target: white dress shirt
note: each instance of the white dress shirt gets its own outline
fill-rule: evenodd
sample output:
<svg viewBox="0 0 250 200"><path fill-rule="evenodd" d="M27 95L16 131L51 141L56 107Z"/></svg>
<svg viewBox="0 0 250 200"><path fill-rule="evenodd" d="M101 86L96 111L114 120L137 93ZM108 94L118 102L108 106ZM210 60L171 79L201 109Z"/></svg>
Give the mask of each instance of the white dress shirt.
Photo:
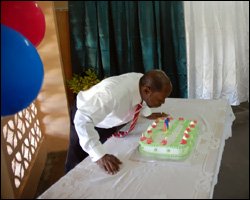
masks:
<svg viewBox="0 0 250 200"><path fill-rule="evenodd" d="M131 72L133 73L128 73L117 76L110 77L103 80L99 83L93 86L88 90L79 92L77 96L77 109L74 120L75 128L79 138L79 142L82 149L88 153L90 157L93 162L98 160L106 154L108 154L99 140L99 136L98 132L93 127L106 128L110 128L124 124L129 122L133 119L135 111L137 104L141 102L141 98L139 90L139 80L143 74L137 73ZM140 113L144 116L148 116L152 113L149 107L146 106L145 102L143 102L143 107Z"/></svg>

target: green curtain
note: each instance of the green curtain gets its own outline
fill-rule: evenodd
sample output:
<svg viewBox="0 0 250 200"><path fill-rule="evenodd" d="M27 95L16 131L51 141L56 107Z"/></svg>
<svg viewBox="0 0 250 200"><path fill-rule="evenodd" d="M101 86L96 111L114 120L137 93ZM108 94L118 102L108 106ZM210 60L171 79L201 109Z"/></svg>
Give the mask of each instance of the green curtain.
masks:
<svg viewBox="0 0 250 200"><path fill-rule="evenodd" d="M169 1L165 2L161 1L69 1L69 16L73 73L81 73L84 68L92 67L96 69L100 78L131 72L145 72L152 69L161 69L165 71L170 78L173 84L173 91L170 97L178 97L187 98L187 81L186 58L185 35L183 6L183 2L179 1Z"/></svg>

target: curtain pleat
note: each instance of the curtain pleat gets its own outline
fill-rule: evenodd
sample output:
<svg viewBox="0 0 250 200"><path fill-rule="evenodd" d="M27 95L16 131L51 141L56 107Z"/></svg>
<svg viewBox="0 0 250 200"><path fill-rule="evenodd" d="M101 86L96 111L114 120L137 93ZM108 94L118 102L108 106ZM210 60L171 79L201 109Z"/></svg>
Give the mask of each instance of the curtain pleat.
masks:
<svg viewBox="0 0 250 200"><path fill-rule="evenodd" d="M242 102L249 100L249 2L241 1L218 1L186 2L184 3L185 7L185 15L187 51L188 87L188 94L189 98L206 99L226 99L230 105L238 105Z"/></svg>

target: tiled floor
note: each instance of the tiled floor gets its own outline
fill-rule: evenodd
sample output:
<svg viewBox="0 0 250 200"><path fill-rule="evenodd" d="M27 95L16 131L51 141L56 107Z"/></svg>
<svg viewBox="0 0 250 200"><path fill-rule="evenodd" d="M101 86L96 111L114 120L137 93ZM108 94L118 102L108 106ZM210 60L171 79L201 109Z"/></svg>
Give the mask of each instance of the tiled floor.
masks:
<svg viewBox="0 0 250 200"><path fill-rule="evenodd" d="M214 189L213 199L249 199L249 102L245 102L238 106L232 106L236 118L233 124L232 129L232 137L227 140L226 141L221 164L217 183ZM54 183L61 178L64 174L64 164L66 156L66 152L61 152L48 154L47 162L38 187L36 197L37 197L41 194Z"/></svg>

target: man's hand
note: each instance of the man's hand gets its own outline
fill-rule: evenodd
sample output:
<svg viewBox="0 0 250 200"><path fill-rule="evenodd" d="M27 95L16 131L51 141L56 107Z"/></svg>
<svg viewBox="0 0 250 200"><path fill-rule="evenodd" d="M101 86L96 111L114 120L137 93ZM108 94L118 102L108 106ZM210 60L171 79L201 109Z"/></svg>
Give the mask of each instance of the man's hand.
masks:
<svg viewBox="0 0 250 200"><path fill-rule="evenodd" d="M120 169L119 165L123 163L120 160L114 156L110 154L105 154L103 157L96 161L97 164L106 171L110 174L116 174L119 170Z"/></svg>
<svg viewBox="0 0 250 200"><path fill-rule="evenodd" d="M167 114L163 112L161 113L153 113L145 118L152 120L162 117L166 117L169 115Z"/></svg>

